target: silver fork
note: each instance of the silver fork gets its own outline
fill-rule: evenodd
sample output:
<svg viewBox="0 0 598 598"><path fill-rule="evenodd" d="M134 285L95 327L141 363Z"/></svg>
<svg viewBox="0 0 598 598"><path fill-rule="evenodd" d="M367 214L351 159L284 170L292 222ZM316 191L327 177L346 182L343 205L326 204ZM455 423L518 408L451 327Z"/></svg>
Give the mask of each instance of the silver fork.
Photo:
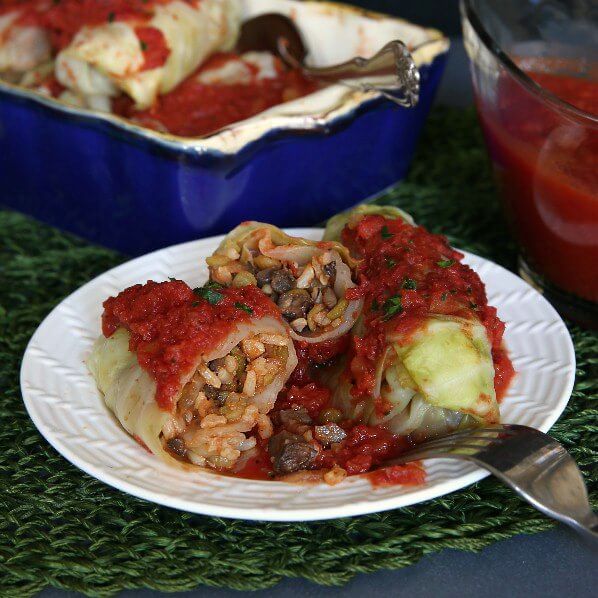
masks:
<svg viewBox="0 0 598 598"><path fill-rule="evenodd" d="M324 82L337 82L351 88L377 92L400 106L413 107L419 102L420 74L409 50L401 41L395 40L388 43L370 58L356 57L342 63L325 67L314 67L304 64L307 52L301 33L293 20L285 15L277 13L266 13L251 18L243 23L236 48L239 52L256 51L268 51L277 55L290 67L302 70L307 75ZM392 75L392 82L383 84L376 80L381 75ZM369 81L350 83L350 79L357 78L361 79L370 77ZM440 41L431 39L425 44Z"/></svg>
<svg viewBox="0 0 598 598"><path fill-rule="evenodd" d="M384 466L402 464L419 459L452 458L471 461L494 474L541 512L570 526L587 537L598 540L598 517L591 509L585 484L581 472L571 456L562 445L548 435L527 426L504 424L461 431L425 442L395 459L385 462Z"/></svg>

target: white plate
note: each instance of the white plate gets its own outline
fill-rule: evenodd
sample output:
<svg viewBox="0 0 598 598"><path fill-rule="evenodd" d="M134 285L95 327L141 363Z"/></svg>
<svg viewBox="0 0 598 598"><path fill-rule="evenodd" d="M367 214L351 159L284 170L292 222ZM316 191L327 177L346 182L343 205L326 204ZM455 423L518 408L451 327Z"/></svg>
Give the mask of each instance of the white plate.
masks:
<svg viewBox="0 0 598 598"><path fill-rule="evenodd" d="M366 479L351 476L339 485L296 486L280 482L242 480L205 471L190 473L172 469L142 449L120 426L105 406L84 362L96 337L100 334L100 318L103 300L128 286L151 279L159 281L175 276L194 286L208 278L204 260L216 248L222 236L173 246L130 261L96 278L71 295L53 310L36 331L25 352L21 372L21 387L26 407L37 428L53 447L80 469L115 488L149 501L195 513L244 519L285 521L314 520L365 514L415 504L462 488L485 477L484 471L470 464L453 460L426 461L427 482L419 487L392 486L374 489ZM502 422L523 424L547 431L563 412L571 393L575 372L574 348L566 327L552 306L524 281L496 264L471 254L466 254L465 261L475 269L486 285L490 304L497 306L501 317L507 324L505 341L518 374L501 406ZM317 239L323 232L318 229L290 229L291 234Z"/></svg>

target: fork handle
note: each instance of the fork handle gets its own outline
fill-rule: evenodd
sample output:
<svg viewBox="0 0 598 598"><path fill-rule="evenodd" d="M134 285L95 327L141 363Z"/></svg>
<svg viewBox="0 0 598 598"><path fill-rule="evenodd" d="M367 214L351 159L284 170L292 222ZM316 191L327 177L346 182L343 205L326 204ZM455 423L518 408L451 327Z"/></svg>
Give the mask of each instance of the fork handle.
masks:
<svg viewBox="0 0 598 598"><path fill-rule="evenodd" d="M592 510L583 476L574 459L558 441L539 430L518 424L498 424L498 425L460 431L428 441L390 461L384 465L404 463L420 459L449 458L470 461L492 473L538 510L546 515L564 523L594 541L598 542L598 517Z"/></svg>
<svg viewBox="0 0 598 598"><path fill-rule="evenodd" d="M544 433L534 430L535 447L526 434L522 435L522 446L527 449L511 462L506 461L504 452L490 450L485 453L477 454L472 460L488 470L516 491L519 495L544 514L568 525L589 538L598 541L598 517L591 509L583 476L574 459L562 445ZM512 454L517 454L517 435L501 448Z"/></svg>
<svg viewBox="0 0 598 598"><path fill-rule="evenodd" d="M401 41L395 40L388 43L371 58L357 57L339 64L325 67L312 67L299 62L287 49L288 41L282 36L278 41L278 53L285 63L290 67L302 70L304 74L322 81L331 82L339 82L346 86L359 89L363 91L375 91L398 104L407 107L413 107L418 103L420 76L412 56L406 46ZM395 78L393 82L377 83L373 78L391 75ZM361 79L361 82L349 83L349 79ZM391 92L400 92L400 97L396 96ZM365 81L369 76L371 81Z"/></svg>
<svg viewBox="0 0 598 598"><path fill-rule="evenodd" d="M587 493L581 472L574 461L561 445L564 454L552 467L548 464L536 464L540 467L546 467L536 479L542 482L538 484L524 483L511 471L500 471L474 458L474 462L488 470L510 487L520 496L542 513L569 526L594 542L598 542L598 517L590 508Z"/></svg>

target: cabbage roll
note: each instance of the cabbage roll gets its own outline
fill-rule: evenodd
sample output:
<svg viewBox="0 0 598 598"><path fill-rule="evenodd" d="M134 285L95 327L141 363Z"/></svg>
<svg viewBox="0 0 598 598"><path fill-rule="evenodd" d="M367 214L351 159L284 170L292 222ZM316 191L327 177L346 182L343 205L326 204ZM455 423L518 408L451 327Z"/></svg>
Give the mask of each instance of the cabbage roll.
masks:
<svg viewBox="0 0 598 598"><path fill-rule="evenodd" d="M127 432L153 453L168 463L184 467L199 466L231 471L243 454L256 446L256 434L266 439L272 431L272 425L267 415L297 363L293 343L276 307L255 288L237 289L204 288L192 290L182 281L136 285L104 302L103 333L96 342L87 364L107 405Z"/></svg>
<svg viewBox="0 0 598 598"><path fill-rule="evenodd" d="M363 303L361 299L349 299L346 292L355 287L354 274L356 263L341 244L333 242L317 242L288 235L275 226L257 222L247 222L240 225L228 234L213 255L207 259L210 271L210 279L224 285L236 287L255 284L276 303L283 317L290 325L292 337L297 340L314 343L338 338L350 331L358 317Z"/></svg>
<svg viewBox="0 0 598 598"><path fill-rule="evenodd" d="M157 3L151 9L151 19L138 23L134 20L118 20L100 25L83 27L68 46L58 54L56 62L56 78L77 97L83 98L85 102L98 104L98 97L105 100L115 97L123 92L132 98L138 110L150 107L159 95L169 92L189 75L213 52L231 49L236 41L240 25L240 0L208 0L194 1L174 0L166 3ZM153 42L163 48L165 56L158 64L147 64L145 52Z"/></svg>
<svg viewBox="0 0 598 598"><path fill-rule="evenodd" d="M46 31L41 27L21 21L22 11L16 8L0 15L0 77L17 81L25 73L50 60L51 56L51 45Z"/></svg>
<svg viewBox="0 0 598 598"><path fill-rule="evenodd" d="M499 411L494 386L494 371L490 343L484 326L477 321L445 316L431 316L421 321L415 331L410 331L408 339L401 333L389 333L386 338L386 346L376 365L375 384L369 396L356 400L352 392L351 376L344 375L335 391L333 401L347 418L359 420L369 425L380 425L399 435L410 435L418 441L429 437L448 433L458 428L499 422Z"/></svg>
<svg viewBox="0 0 598 598"><path fill-rule="evenodd" d="M500 350L504 324L500 321L494 308L488 305L484 285L473 270L461 262L463 255L449 246L444 237L432 234L398 213L374 206L366 206L337 218L327 230L347 243L354 254L359 256L358 277L359 286L352 294L364 298L364 310L353 331L353 345L344 365L330 383L334 391L333 402L345 417L371 425L380 425L399 435L408 435L417 440L447 433L457 428L499 422L499 408L494 384L495 376L493 352Z"/></svg>

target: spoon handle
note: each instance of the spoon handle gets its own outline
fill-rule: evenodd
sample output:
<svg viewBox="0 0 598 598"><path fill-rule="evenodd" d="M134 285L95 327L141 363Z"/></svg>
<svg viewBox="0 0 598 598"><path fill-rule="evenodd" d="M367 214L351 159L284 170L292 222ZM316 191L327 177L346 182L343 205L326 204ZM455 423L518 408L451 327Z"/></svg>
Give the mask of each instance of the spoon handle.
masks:
<svg viewBox="0 0 598 598"><path fill-rule="evenodd" d="M311 67L301 63L295 59L287 49L285 39L280 37L278 47L279 55L290 67L300 69L307 75L316 79L329 82L339 82L349 87L359 89L363 91L375 91L402 106L409 107L414 107L418 103L420 77L419 72L409 51L403 43L397 40L387 43L383 48L370 58L357 57L345 62L336 65L325 67ZM359 81L349 83L348 79L359 79Z"/></svg>

